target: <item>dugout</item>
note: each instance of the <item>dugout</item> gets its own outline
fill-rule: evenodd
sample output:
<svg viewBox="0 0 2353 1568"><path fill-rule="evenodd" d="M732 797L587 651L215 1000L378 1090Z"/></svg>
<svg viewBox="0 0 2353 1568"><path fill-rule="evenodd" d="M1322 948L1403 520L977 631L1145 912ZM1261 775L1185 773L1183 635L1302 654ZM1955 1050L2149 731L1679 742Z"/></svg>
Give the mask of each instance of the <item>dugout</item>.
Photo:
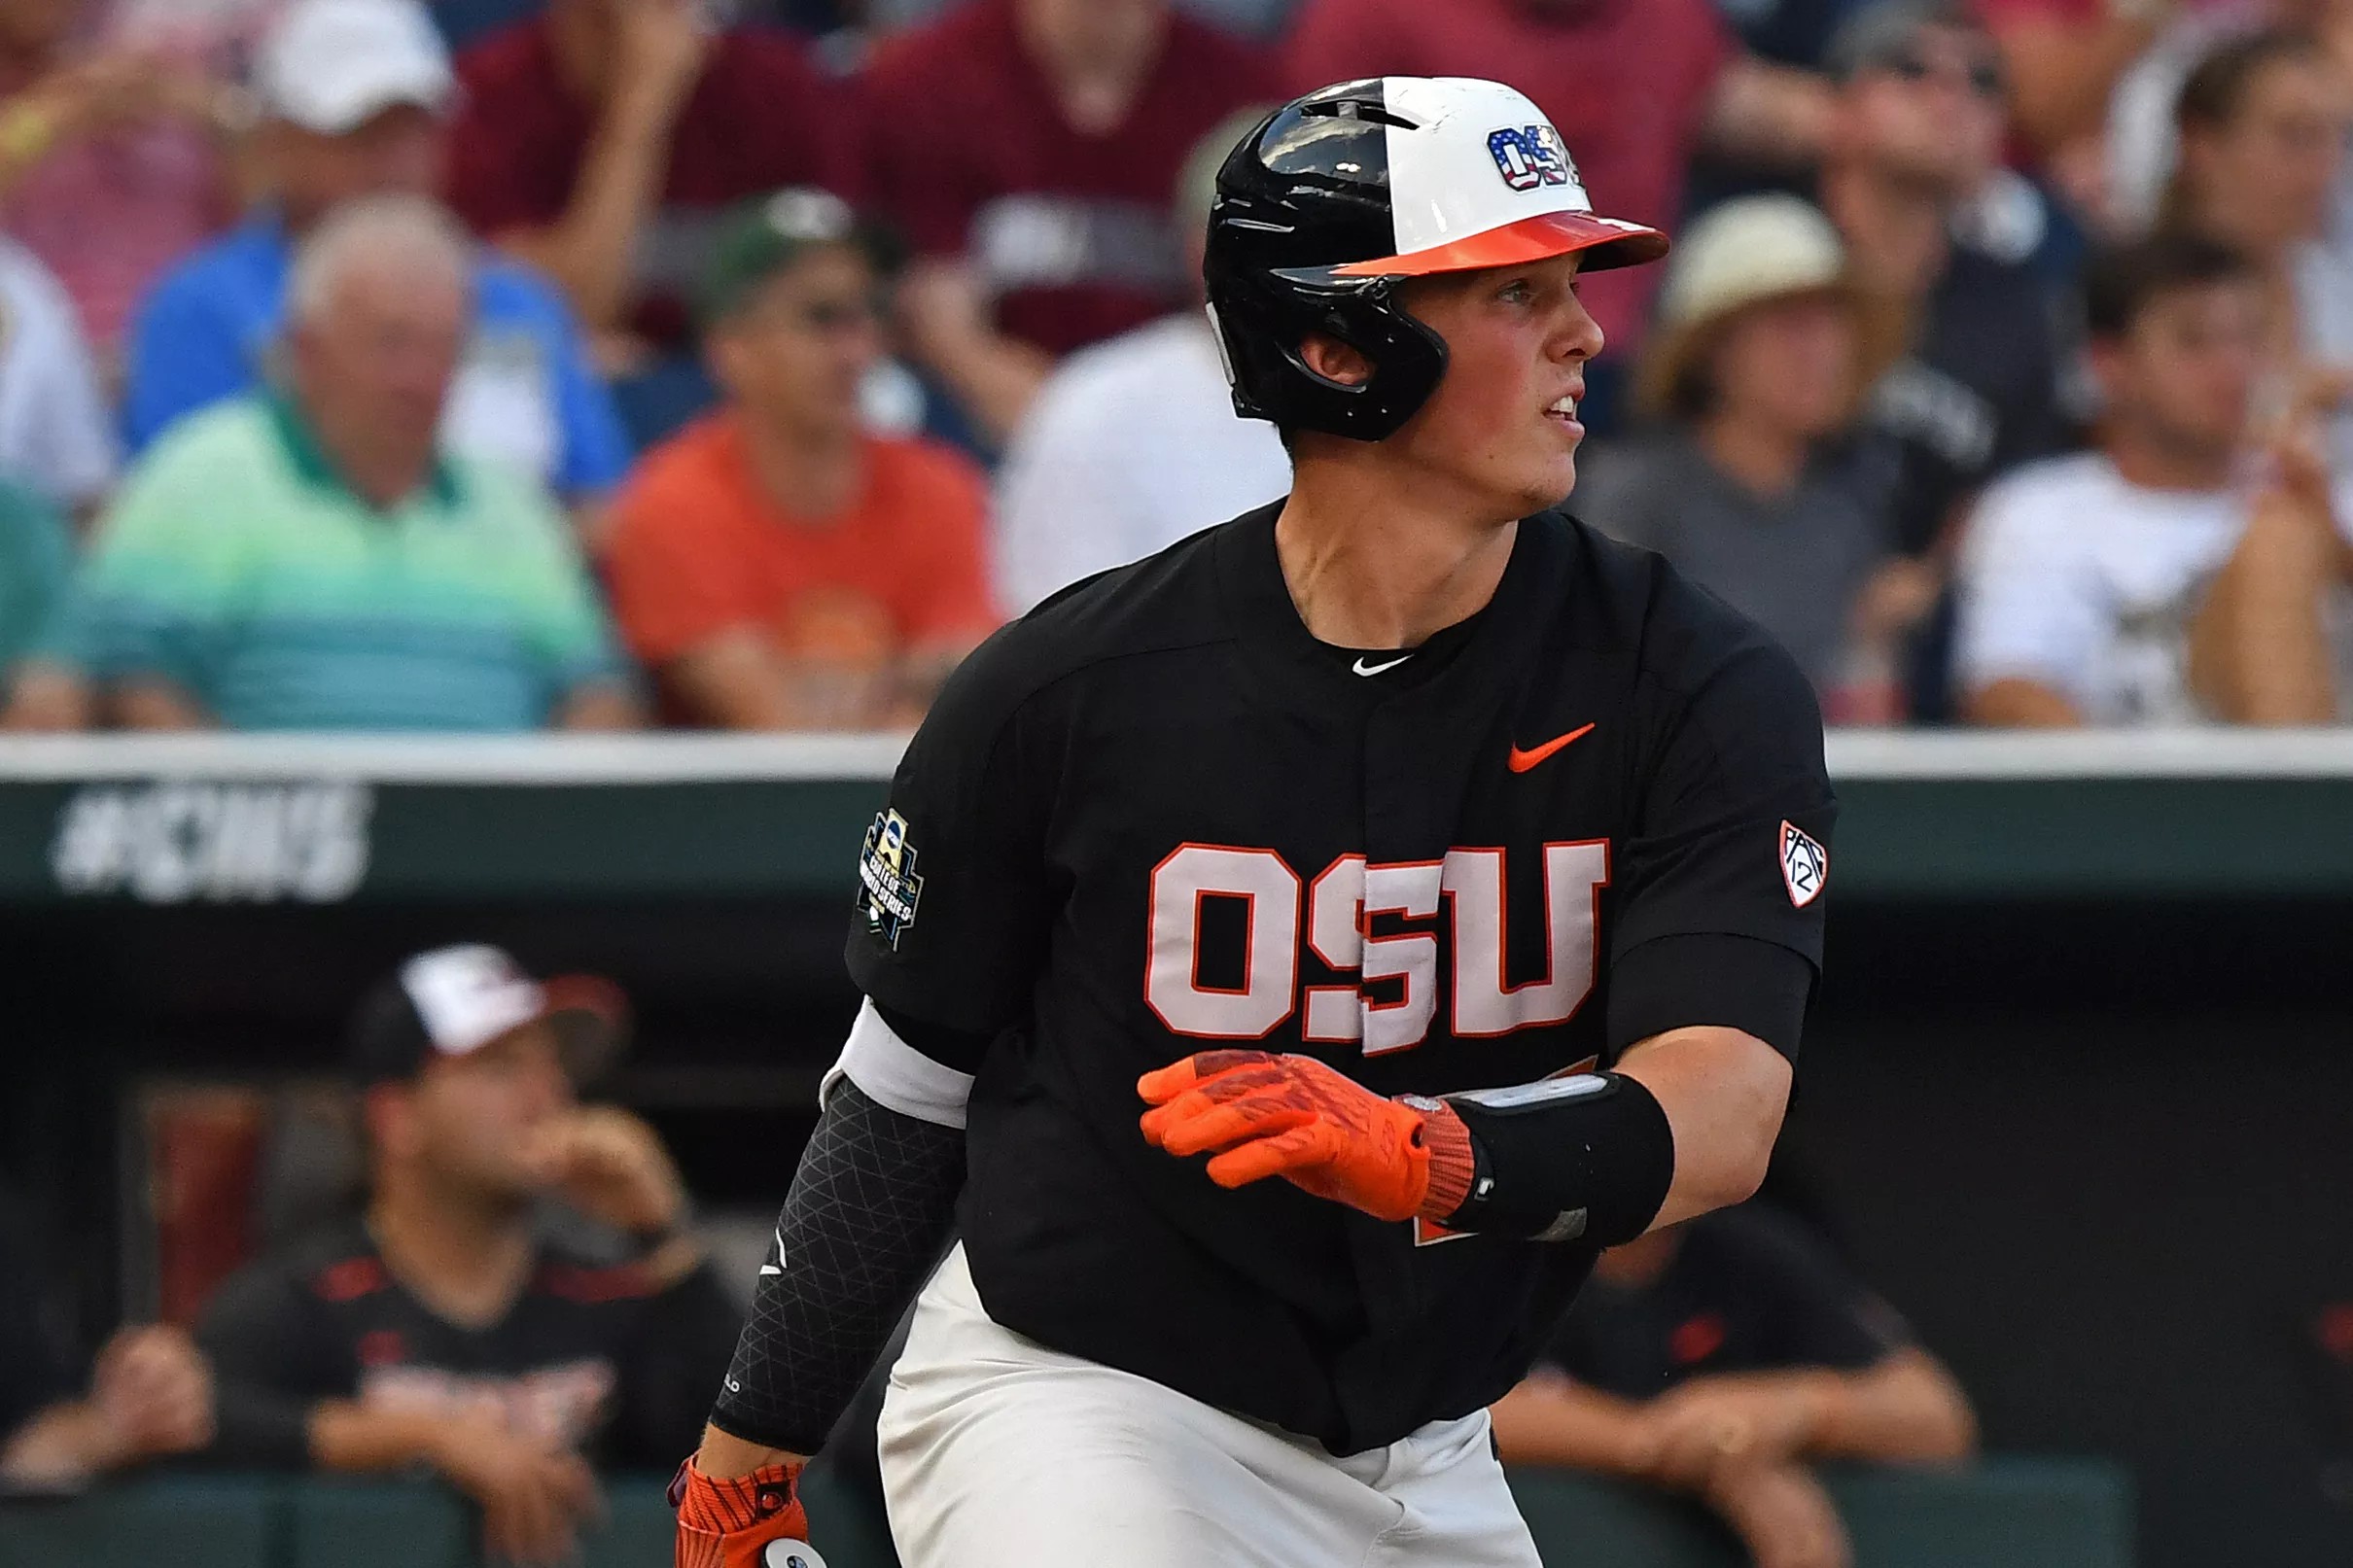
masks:
<svg viewBox="0 0 2353 1568"><path fill-rule="evenodd" d="M2353 733L2136 736L1836 735L1830 755L1844 806L1833 857L1830 959L1775 1185L1818 1215L1970 1387L1994 1450L2116 1455L2138 1481L2141 1560L2159 1568L2234 1560L2315 1567L2353 1559L2353 1244L2334 1200L2353 1179ZM411 948L471 936L507 944L530 964L612 974L638 1006L639 1046L615 1089L663 1127L707 1203L773 1202L854 1000L838 964L851 859L897 750L893 739L578 738L407 742L102 736L13 742L0 750L1 1177L35 1194L92 1324L172 1286L141 1217L159 1181L132 1090L160 1082L234 1088L331 1068L342 1010L368 981Z"/></svg>

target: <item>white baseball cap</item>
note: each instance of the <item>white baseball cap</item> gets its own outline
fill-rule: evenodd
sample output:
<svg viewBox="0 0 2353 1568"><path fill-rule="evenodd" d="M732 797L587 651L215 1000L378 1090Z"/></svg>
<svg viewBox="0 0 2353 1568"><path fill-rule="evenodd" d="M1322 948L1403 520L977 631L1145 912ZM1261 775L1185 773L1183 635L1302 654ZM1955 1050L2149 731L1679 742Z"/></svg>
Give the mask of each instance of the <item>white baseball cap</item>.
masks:
<svg viewBox="0 0 2353 1568"><path fill-rule="evenodd" d="M346 1035L346 1071L361 1086L411 1077L433 1057L463 1058L528 1025L544 1022L553 1028L563 1063L576 1082L587 1082L612 1063L626 1044L628 1004L612 982L584 974L534 979L506 952L488 945L468 943L416 954L362 999Z"/></svg>
<svg viewBox="0 0 2353 1568"><path fill-rule="evenodd" d="M262 113L323 135L346 134L385 109L408 104L439 113L451 104L457 90L448 52L426 8L415 0L296 0L263 39L255 64L253 86Z"/></svg>

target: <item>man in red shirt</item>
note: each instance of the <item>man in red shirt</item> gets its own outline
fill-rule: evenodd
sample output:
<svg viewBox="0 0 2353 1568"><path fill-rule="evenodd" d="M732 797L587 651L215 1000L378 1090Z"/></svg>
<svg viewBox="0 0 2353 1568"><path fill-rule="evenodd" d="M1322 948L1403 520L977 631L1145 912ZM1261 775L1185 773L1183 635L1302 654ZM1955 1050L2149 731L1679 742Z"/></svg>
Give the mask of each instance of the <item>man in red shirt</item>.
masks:
<svg viewBox="0 0 2353 1568"><path fill-rule="evenodd" d="M649 453L616 501L606 568L617 617L636 654L658 675L672 708L697 723L763 730L911 726L947 672L996 625L987 588L985 480L965 457L927 440L880 438L862 429L859 390L881 350L876 277L845 203L825 192L802 189L751 205L725 231L705 295L706 355L728 404Z"/></svg>
<svg viewBox="0 0 2353 1568"><path fill-rule="evenodd" d="M794 36L771 29L712 30L701 0L548 0L544 13L473 46L457 60L465 106L454 129L449 199L475 229L556 278L589 330L602 335L608 369L630 368L631 350L677 348L688 335L686 298L708 259L712 220L725 205L785 185L818 185L845 191L856 175L846 93L822 76Z"/></svg>
<svg viewBox="0 0 2353 1568"><path fill-rule="evenodd" d="M1804 160L1819 151L1830 118L1827 92L1814 77L1744 55L1711 0L1306 0L1291 38L1290 76L1295 89L1384 74L1487 77L1506 81L1528 94L1558 125L1597 204L1631 221L1657 226L1677 217L1693 153L1703 146L1745 163ZM1582 281L1582 298L1605 333L1610 359L1626 365L1638 343L1658 269L1633 266Z"/></svg>
<svg viewBox="0 0 2353 1568"><path fill-rule="evenodd" d="M877 204L902 225L921 258L901 296L912 347L993 438L1001 440L1017 422L1056 356L1145 323L1185 298L1179 250L1166 221L1168 198L1193 142L1241 106L1280 98L1273 62L1246 44L1174 12L1168 0L973 0L956 12L883 46L867 74L866 112Z"/></svg>

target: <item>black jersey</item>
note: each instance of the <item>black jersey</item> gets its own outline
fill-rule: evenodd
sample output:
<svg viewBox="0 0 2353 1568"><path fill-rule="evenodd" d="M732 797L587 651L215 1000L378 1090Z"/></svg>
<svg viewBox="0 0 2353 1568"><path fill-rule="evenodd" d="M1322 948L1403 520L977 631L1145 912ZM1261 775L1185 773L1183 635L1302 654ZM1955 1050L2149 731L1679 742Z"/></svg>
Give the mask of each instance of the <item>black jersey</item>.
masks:
<svg viewBox="0 0 2353 1568"><path fill-rule="evenodd" d="M306 1464L310 1407L326 1399L450 1413L498 1411L518 1433L578 1449L602 1464L657 1469L693 1446L741 1316L707 1264L667 1284L636 1265L601 1263L558 1241L544 1242L523 1291L499 1320L473 1327L449 1321L409 1293L389 1271L365 1225L353 1217L323 1228L239 1272L210 1301L196 1331L219 1383L219 1430L212 1456L233 1463Z"/></svg>
<svg viewBox="0 0 2353 1568"><path fill-rule="evenodd" d="M918 1023L928 1051L957 1036L990 1043L947 1066L974 1074L961 1227L983 1304L1007 1328L1352 1453L1483 1406L1513 1385L1589 1268L1590 1249L1389 1224L1271 1179L1229 1193L1141 1136L1138 1076L1192 1052L1238 1044L1315 1055L1383 1094L1437 1094L1543 1080L1679 1025L1730 1024L1789 1049L1819 958L1832 802L1813 697L1789 656L1662 561L1554 512L1525 520L1496 591L1474 624L1405 658L1335 657L1305 629L1280 574L1271 505L1054 598L985 644L951 679L903 759L862 856L849 967L884 1013Z"/></svg>
<svg viewBox="0 0 2353 1568"><path fill-rule="evenodd" d="M1655 1278L1639 1283L1599 1278L1590 1281L1537 1356L1539 1360L1600 1391L1634 1400L1654 1398L1694 1377L1809 1368L1865 1371L1914 1342L1901 1314L1861 1282L1823 1239L1799 1221L1759 1202L1703 1215L1673 1234L1674 1253Z"/></svg>

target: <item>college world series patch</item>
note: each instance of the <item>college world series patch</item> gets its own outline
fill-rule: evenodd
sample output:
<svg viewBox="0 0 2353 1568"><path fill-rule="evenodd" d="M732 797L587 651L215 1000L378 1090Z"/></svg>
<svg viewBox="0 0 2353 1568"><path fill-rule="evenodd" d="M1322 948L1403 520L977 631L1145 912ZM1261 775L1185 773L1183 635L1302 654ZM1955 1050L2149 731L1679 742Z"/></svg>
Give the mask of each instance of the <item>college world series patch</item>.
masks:
<svg viewBox="0 0 2353 1568"><path fill-rule="evenodd" d="M1827 853L1822 845L1788 820L1780 821L1779 861L1787 892L1793 906L1803 908L1819 896L1827 883Z"/></svg>
<svg viewBox="0 0 2353 1568"><path fill-rule="evenodd" d="M907 822L895 809L879 813L864 836L859 866L860 884L855 906L864 913L868 925L896 949L902 931L915 921L924 880L916 871L917 852L907 839Z"/></svg>

